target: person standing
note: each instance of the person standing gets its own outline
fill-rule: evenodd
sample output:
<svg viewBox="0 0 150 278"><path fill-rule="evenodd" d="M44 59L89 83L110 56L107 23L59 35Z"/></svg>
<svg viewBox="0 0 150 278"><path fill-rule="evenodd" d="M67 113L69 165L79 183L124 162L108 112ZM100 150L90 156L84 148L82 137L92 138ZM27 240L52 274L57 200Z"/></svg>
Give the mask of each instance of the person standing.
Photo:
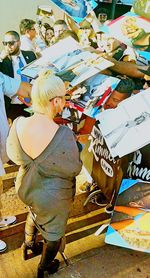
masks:
<svg viewBox="0 0 150 278"><path fill-rule="evenodd" d="M30 82L29 78L27 78L21 75L21 68L22 68L28 64L36 59L36 54L32 51L21 51L20 48L21 43L19 34L15 31L9 31L5 33L3 42L4 48L0 54L0 72L1 72L11 77L21 81L25 81ZM19 105L23 103L19 101L17 97L16 97L12 100L11 101L9 97L5 96L5 105L7 117L13 120L18 116L23 115L28 117L28 113L24 111L25 105Z"/></svg>
<svg viewBox="0 0 150 278"><path fill-rule="evenodd" d="M34 115L28 118L20 117L13 122L7 141L7 152L11 160L20 166L16 182L16 189L21 200L29 207L36 226L41 233L44 239L42 255L38 268L38 278L44 278L44 270L52 274L56 272L59 266L59 261L55 257L60 247L61 239L65 235L66 226L75 192L75 178L81 170L82 164L79 157L79 149L73 132L66 126L55 124L54 117L61 112L65 104L65 96L66 92L65 85L61 79L50 72L52 71L46 71L38 77L34 83L31 94L32 98L32 104Z"/></svg>
<svg viewBox="0 0 150 278"><path fill-rule="evenodd" d="M34 51L36 54L36 48L34 44L34 40L36 36L36 22L34 20L28 19L22 19L19 26L20 30L21 38L20 37L21 41L21 50L30 51Z"/></svg>
<svg viewBox="0 0 150 278"><path fill-rule="evenodd" d="M5 173L4 166L3 168L3 163L5 163L9 160L7 155L6 152L6 141L9 129L6 113L4 99L4 95L6 95L11 98L18 94L24 97L28 97L30 96L31 86L30 84L23 82L22 83L18 80L16 80L7 76L2 73L0 73L0 199L2 194L3 186L2 177ZM15 216L11 217L2 217L1 210L2 205L0 201L0 228L1 228L14 223L16 221L16 217ZM0 240L0 252L6 251L7 247L4 241Z"/></svg>

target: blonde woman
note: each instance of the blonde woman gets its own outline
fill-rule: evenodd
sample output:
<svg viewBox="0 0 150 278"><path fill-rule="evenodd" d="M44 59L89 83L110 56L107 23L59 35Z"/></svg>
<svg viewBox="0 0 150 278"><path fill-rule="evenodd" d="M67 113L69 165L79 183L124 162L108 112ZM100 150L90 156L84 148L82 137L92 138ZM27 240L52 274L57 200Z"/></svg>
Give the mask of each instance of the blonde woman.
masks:
<svg viewBox="0 0 150 278"><path fill-rule="evenodd" d="M64 83L60 78L53 75L48 70L40 76L34 83L31 95L34 115L28 118L21 117L15 120L10 131L7 142L7 151L9 156L15 163L20 165L19 173L17 178L16 185L17 191L20 198L25 204L29 206L35 222L36 226L41 233L44 239L43 249L40 264L39 262L37 278L44 278L44 271L51 273L56 272L59 266L59 261L54 259L59 249L61 238L64 236L69 213L75 192L75 176L81 171L81 162L79 158L79 151L72 131L67 126L58 126L54 121L54 117L61 112L65 104L65 96L66 92Z"/></svg>

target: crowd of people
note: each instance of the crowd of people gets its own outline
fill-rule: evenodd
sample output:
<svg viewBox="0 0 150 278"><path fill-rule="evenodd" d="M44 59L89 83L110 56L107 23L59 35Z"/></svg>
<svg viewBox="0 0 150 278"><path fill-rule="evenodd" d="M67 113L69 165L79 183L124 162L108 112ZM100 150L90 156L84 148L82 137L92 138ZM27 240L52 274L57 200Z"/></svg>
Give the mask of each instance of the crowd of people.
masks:
<svg viewBox="0 0 150 278"><path fill-rule="evenodd" d="M61 240L65 234L66 225L75 193L75 178L81 171L82 163L91 175L93 180L101 190L98 204L103 202L109 204L106 211L112 211L121 180L123 176L138 178L149 181L148 175L141 178L133 168L135 161L136 153L130 155L129 164L125 171L122 166L122 161L114 161L114 174L117 170L118 183L115 178L106 177L95 160L91 169L90 161L84 153L84 148L80 159L81 144L85 147L90 144L87 139L97 121L87 116L83 116L83 124L75 136L73 132L69 127L56 123L55 117L62 112L65 106L67 90L61 78L52 74L48 70L41 74L34 82L32 87L30 78L21 75L21 69L28 64L42 56L42 51L69 36L76 40L84 49L100 54L114 65L101 73L117 77L120 81L103 106L103 110L116 108L121 101L148 88L150 84L150 70L149 61L135 50L102 31L98 30L101 24L96 16L92 14L77 26L66 14L65 19L59 19L51 24L42 20L22 19L19 26L20 34L15 30L9 30L4 34L3 43L3 49L0 54L0 174L0 194L2 194L2 177L4 173L4 163L14 163L20 166L16 184L16 189L19 197L30 209L25 228L25 238L23 246L24 258L29 248L33 253L42 254L38 269L37 278L44 278L44 270L52 274L58 270L59 262L55 258L61 244ZM150 150L149 145L136 152L141 153L141 169L150 169L149 158L147 154ZM16 222L16 216L4 217L0 216L0 229ZM37 229L41 232L44 242L40 245L35 242L35 237ZM31 101L34 114L30 116L24 109L27 102ZM0 240L0 252L5 251L7 247L4 241ZM81 187L81 191L91 191L92 184L90 180L90 186ZM7 141L7 153L6 150L6 139ZM11 129L8 136L10 125Z"/></svg>

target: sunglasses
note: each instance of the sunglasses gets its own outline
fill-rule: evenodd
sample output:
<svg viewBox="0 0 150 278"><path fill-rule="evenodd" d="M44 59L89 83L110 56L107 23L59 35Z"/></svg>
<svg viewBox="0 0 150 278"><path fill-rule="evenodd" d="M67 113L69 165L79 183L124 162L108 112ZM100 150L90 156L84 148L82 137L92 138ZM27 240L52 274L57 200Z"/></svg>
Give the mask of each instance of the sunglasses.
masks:
<svg viewBox="0 0 150 278"><path fill-rule="evenodd" d="M52 98L48 101L51 101L57 97L58 98L63 98L67 101L69 101L71 99L71 95L67 94L63 96L57 96L53 98Z"/></svg>
<svg viewBox="0 0 150 278"><path fill-rule="evenodd" d="M17 42L19 41L9 41L7 42L3 41L3 45L5 46L9 45L12 46Z"/></svg>

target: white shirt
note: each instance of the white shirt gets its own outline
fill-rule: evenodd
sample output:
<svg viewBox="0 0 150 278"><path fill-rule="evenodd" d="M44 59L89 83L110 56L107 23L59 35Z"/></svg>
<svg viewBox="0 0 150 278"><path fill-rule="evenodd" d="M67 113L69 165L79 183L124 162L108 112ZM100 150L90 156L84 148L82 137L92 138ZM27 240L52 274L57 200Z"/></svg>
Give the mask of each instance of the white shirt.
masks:
<svg viewBox="0 0 150 278"><path fill-rule="evenodd" d="M32 40L31 40L25 35L23 35L20 37L21 45L20 49L26 51L31 51L36 52L36 49L34 44Z"/></svg>
<svg viewBox="0 0 150 278"><path fill-rule="evenodd" d="M18 90L20 85L20 81L12 78L3 74L4 73L0 73L0 176L1 176L5 173L3 165L3 163L7 162L9 160L6 153L6 141L9 129L9 127L6 114L5 107L4 99L4 95L6 95L11 98L14 94L15 95Z"/></svg>

